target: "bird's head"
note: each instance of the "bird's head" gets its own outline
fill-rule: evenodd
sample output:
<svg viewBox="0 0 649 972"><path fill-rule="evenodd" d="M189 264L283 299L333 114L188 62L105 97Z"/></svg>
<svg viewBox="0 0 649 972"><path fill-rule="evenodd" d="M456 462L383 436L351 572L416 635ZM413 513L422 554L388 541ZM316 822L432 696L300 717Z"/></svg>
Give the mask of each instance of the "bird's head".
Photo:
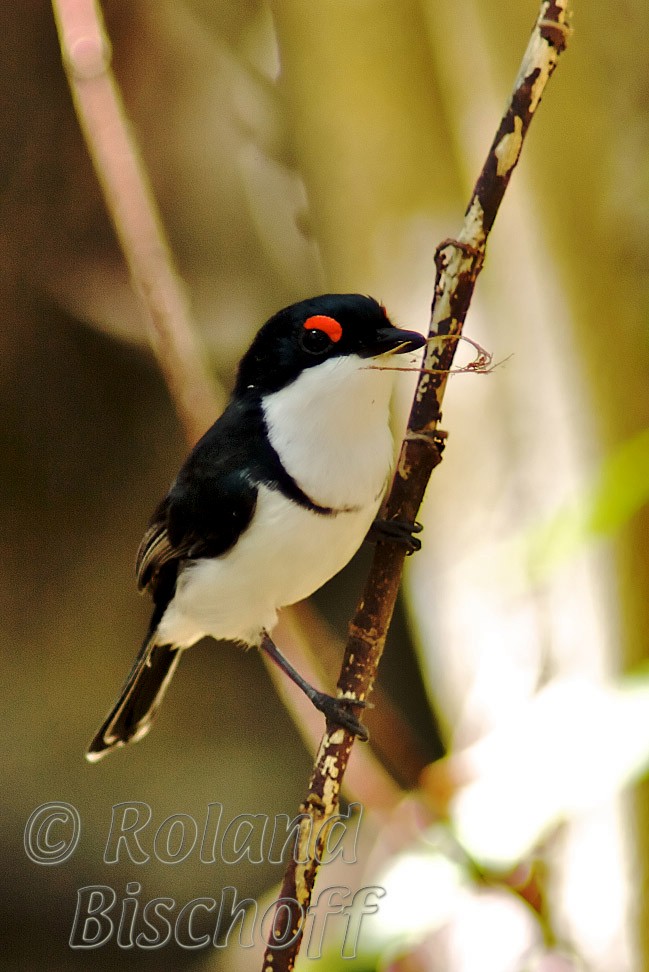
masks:
<svg viewBox="0 0 649 972"><path fill-rule="evenodd" d="M278 391L292 383L303 373L333 359L350 358L365 360L413 351L424 345L426 339L420 333L397 328L391 322L384 307L371 297L355 294L327 294L296 303L278 312L263 325L240 363L234 394L244 394L246 390L254 390L262 395Z"/></svg>

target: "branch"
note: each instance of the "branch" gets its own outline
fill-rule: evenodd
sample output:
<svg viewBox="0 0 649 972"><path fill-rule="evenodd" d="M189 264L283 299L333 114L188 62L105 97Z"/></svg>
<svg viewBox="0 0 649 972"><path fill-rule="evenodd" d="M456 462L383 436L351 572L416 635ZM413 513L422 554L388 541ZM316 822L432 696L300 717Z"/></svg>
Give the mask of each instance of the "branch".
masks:
<svg viewBox="0 0 649 972"><path fill-rule="evenodd" d="M568 39L567 0L544 0L521 64L510 101L474 189L458 239L442 241L436 252L436 278L430 325L431 338L424 363L427 372L420 377L384 516L414 522L432 471L441 460L446 434L439 429L442 401L458 341L447 337L460 335L485 254L486 243L536 109ZM273 939L266 950L263 969L275 972L289 972L294 968L322 848L309 846L309 834L323 832L322 822L337 810L339 795L354 738L340 727L327 726L316 760L307 796L300 810L305 816L296 853L286 869L273 928ZM397 596L404 560L403 548L395 544L378 544L362 598L350 625L348 642L338 685L339 695L363 701L371 691Z"/></svg>
<svg viewBox="0 0 649 972"><path fill-rule="evenodd" d="M98 5L92 0L52 0L64 64L80 125L136 291L140 294L146 315L149 338L159 362L186 435L190 442L195 442L211 424L221 409L224 399L210 379L195 339L186 296L174 265L159 215L140 155L126 118L121 96L110 67L111 47Z"/></svg>

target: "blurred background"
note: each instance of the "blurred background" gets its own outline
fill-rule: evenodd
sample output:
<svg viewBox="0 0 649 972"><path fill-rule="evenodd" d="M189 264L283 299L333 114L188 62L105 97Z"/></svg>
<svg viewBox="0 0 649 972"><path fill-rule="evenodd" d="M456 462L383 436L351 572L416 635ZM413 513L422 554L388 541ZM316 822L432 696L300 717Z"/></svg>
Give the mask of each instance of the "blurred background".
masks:
<svg viewBox="0 0 649 972"><path fill-rule="evenodd" d="M649 626L649 87L646 66L649 8L640 0L615 5L575 4L573 38L542 103L494 230L465 332L504 362L490 375L458 375L450 380L442 422L450 440L423 507L424 551L409 560L402 602L379 677L409 730L373 730L396 789L389 813L365 791L346 794L365 806L355 887L380 886L387 892L350 968L399 972L561 972L583 968L613 972L649 969L649 791L641 779L649 763L649 683L644 666ZM114 804L145 801L154 814L145 844L170 814L189 813L202 831L209 803L222 803L226 822L241 814L294 815L305 793L314 747L303 744L256 654L207 643L187 654L150 738L92 767L83 760L85 748L125 677L148 620L148 604L135 593L132 561L149 514L167 488L186 449L75 117L50 6L45 0L0 5L0 148L2 507L0 591L5 732L2 763L3 966L9 969L146 968L257 969L262 955L244 949L119 948L115 939L92 952L68 947L79 887L109 885L122 902L128 882L140 882L142 902L162 895L182 903L235 886L240 898L271 899L283 868L266 863L202 864L195 853L178 865L102 861ZM534 0L440 4L427 0L208 0L107 0L102 4L118 79L214 378L229 389L236 363L259 325L280 306L324 290L371 292L403 326L427 329L436 244L459 231L464 207L506 103L537 9ZM77 851L60 866L37 865L25 852L22 835L32 810L58 800L78 808L82 829ZM341 636L362 586L367 551L314 600ZM403 429L413 382L400 375L394 428ZM320 967L336 972L342 950L332 931ZM394 757L397 735L409 754Z"/></svg>

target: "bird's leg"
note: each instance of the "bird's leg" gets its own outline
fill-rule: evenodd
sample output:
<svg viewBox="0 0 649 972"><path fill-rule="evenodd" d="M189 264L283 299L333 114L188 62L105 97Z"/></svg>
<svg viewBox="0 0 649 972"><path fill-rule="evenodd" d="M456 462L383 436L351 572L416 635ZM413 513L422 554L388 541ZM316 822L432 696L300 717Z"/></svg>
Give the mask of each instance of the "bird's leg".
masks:
<svg viewBox="0 0 649 972"><path fill-rule="evenodd" d="M334 697L319 691L309 684L297 671L279 650L268 634L264 632L260 647L278 666L304 693L308 697L315 707L325 715L327 721L341 726L363 741L368 741L369 733L364 725L358 721L351 710L354 706L365 707L366 703L358 700L341 697Z"/></svg>
<svg viewBox="0 0 649 972"><path fill-rule="evenodd" d="M413 523L403 520L389 520L377 517L370 527L366 539L371 542L391 541L405 545L407 556L421 549L421 540L412 534L422 533L423 527L417 520Z"/></svg>

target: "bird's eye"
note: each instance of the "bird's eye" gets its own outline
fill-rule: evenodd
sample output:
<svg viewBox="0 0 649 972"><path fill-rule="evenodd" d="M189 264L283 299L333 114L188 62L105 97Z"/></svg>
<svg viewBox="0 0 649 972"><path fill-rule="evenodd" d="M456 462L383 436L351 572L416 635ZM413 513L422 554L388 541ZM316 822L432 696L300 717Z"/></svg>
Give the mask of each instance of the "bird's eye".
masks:
<svg viewBox="0 0 649 972"><path fill-rule="evenodd" d="M309 354L316 355L320 355L325 353L332 347L333 342L329 335L319 328L302 329L299 335L299 342L302 349Z"/></svg>

